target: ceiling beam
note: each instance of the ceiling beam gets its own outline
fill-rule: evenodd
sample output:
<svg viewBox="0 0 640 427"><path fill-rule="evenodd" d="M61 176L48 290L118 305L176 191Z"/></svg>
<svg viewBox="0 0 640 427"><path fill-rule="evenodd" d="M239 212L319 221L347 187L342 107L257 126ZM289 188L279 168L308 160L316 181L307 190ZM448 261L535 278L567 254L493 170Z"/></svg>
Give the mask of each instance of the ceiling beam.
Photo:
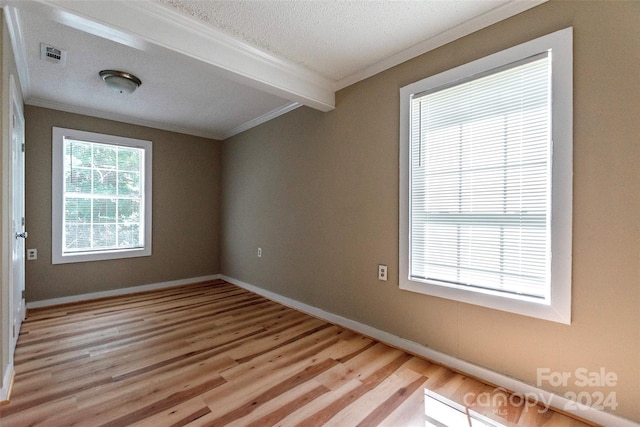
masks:
<svg viewBox="0 0 640 427"><path fill-rule="evenodd" d="M95 1L37 0L53 8L57 20L66 25L140 49L165 48L212 66L220 75L242 84L310 107L325 112L335 109L335 82L301 66L274 56L247 44L199 21L181 15L151 1Z"/></svg>

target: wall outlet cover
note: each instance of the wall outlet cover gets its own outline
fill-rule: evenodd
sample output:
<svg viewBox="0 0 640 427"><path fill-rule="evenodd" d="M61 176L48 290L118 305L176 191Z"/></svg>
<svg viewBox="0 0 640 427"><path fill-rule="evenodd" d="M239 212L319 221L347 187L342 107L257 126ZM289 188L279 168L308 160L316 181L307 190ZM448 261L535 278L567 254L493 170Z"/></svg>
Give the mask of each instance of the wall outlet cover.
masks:
<svg viewBox="0 0 640 427"><path fill-rule="evenodd" d="M378 280L385 281L387 281L387 275L388 277L387 270L387 265L379 264L378 267Z"/></svg>

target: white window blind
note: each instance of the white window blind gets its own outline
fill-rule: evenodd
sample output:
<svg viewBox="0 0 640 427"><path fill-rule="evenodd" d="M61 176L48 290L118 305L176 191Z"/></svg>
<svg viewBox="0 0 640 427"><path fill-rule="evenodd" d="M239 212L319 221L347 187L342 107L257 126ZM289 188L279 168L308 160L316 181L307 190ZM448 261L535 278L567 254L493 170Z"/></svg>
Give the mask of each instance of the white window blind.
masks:
<svg viewBox="0 0 640 427"><path fill-rule="evenodd" d="M106 260L150 256L152 252L152 141L143 140L64 128L52 127L52 263L57 264Z"/></svg>
<svg viewBox="0 0 640 427"><path fill-rule="evenodd" d="M63 201L64 205L63 254L67 253L139 248L144 245L144 193L144 149L64 138L64 180Z"/></svg>
<svg viewBox="0 0 640 427"><path fill-rule="evenodd" d="M450 286L467 287L544 299L548 297L550 268L551 102L551 54L546 52L446 86L415 94L411 98L409 219L410 253L409 272L410 280L437 282Z"/></svg>

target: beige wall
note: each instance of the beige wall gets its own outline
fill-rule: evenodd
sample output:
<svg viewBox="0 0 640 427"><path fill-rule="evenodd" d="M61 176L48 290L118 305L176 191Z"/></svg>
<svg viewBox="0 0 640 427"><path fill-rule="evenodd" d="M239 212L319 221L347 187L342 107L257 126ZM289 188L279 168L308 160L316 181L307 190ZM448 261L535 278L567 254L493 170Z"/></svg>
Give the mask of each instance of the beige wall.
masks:
<svg viewBox="0 0 640 427"><path fill-rule="evenodd" d="M588 392L615 392L619 405L614 414L640 421L640 241L640 2L549 2L347 88L337 93L337 108L328 114L302 108L223 142L221 265L223 274L414 341L535 385L537 368L573 372L579 367L596 372L602 367L618 376L616 387L588 388ZM398 290L398 215L399 87L483 56L569 26L574 26L574 139L573 324L569 326ZM585 390L575 385L575 378L559 389L542 383L543 388L560 393ZM389 282L376 281L377 263L389 264ZM256 256L258 246L263 248L262 259Z"/></svg>
<svg viewBox="0 0 640 427"><path fill-rule="evenodd" d="M38 260L26 262L26 297L28 302L134 286L210 275L219 273L219 251L220 155L221 145L218 141L31 106L25 108L26 130L26 223L29 234L27 248L38 248ZM153 219L152 256L119 260L51 265L51 130L54 126L149 140L153 141Z"/></svg>

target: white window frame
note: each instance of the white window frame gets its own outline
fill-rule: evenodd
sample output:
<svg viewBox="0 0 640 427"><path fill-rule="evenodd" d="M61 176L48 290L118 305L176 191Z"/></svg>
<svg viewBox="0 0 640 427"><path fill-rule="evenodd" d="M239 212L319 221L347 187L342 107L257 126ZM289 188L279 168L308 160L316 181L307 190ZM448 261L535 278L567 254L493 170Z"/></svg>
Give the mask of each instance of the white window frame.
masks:
<svg viewBox="0 0 640 427"><path fill-rule="evenodd" d="M142 140L84 131L57 127L52 127L52 264L59 264L118 259L148 256L152 255L152 141ZM63 200L64 182L64 175L63 171L65 159L64 152L64 142L65 138L84 141L139 148L144 149L143 194L143 230L144 241L142 246L138 248L114 249L98 251L63 253L64 204Z"/></svg>
<svg viewBox="0 0 640 427"><path fill-rule="evenodd" d="M566 324L571 322L572 217L573 153L572 141L573 137L573 75L572 28L567 28L460 66L411 84L400 89L400 143L399 258L399 285L401 289ZM409 277L410 267L410 159L410 104L413 95L447 85L549 51L552 58L551 93L551 228L550 279L548 296L542 299L535 299L482 290L466 289L433 282L413 280Z"/></svg>

